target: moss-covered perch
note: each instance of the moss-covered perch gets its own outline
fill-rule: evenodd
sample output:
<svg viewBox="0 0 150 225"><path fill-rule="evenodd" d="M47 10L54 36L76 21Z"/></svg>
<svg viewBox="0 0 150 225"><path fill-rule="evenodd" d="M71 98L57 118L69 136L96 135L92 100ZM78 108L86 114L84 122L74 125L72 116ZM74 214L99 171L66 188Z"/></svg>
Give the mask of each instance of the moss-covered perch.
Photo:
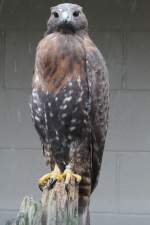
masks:
<svg viewBox="0 0 150 225"><path fill-rule="evenodd" d="M29 197L25 197L22 202L19 213L18 213L17 217L14 221L10 222L10 221L5 224L10 225L78 225L78 184L77 184L72 180L68 187L66 192L66 190L65 185L63 181L59 182L58 181L53 189L49 191L46 189L43 191L41 201L37 202L33 200L33 199Z"/></svg>

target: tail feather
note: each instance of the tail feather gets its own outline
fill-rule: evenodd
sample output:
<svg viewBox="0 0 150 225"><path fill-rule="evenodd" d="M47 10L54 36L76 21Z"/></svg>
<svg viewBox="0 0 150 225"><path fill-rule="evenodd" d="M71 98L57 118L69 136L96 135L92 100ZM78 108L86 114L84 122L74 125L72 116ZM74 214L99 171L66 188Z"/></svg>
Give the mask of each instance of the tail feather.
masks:
<svg viewBox="0 0 150 225"><path fill-rule="evenodd" d="M84 209L85 210L81 212L83 213L79 213L79 223L77 224L82 225L90 225L90 219L89 206L88 206Z"/></svg>
<svg viewBox="0 0 150 225"><path fill-rule="evenodd" d="M87 173L82 176L82 178L81 182L79 186L79 225L90 225L90 219L89 210L89 206L91 191L91 179L90 174Z"/></svg>

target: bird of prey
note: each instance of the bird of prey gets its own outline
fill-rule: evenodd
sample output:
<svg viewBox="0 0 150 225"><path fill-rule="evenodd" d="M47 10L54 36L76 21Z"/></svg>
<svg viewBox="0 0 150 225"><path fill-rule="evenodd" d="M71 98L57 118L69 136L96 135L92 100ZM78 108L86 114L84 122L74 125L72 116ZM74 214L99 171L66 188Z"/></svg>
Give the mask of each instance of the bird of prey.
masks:
<svg viewBox="0 0 150 225"><path fill-rule="evenodd" d="M90 38L88 32L88 23L81 6L75 4L65 3L51 8L51 13L47 23L47 30L43 39L39 42L36 52L34 73L32 86L33 86L31 101L31 109L34 125L40 138L43 148L43 152L51 172L43 176L39 181L39 186L41 190L49 182L52 186L58 179L64 179L67 185L73 176L79 184L79 213L82 217L82 224L87 224L88 210L91 194L96 186L98 180L102 159L109 118L109 88L108 71L103 56Z"/></svg>

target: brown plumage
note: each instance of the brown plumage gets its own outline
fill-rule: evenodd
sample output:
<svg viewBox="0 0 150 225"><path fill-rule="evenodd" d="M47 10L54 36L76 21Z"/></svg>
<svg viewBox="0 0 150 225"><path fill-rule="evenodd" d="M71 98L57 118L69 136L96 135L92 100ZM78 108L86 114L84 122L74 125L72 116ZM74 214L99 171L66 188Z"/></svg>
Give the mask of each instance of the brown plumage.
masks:
<svg viewBox="0 0 150 225"><path fill-rule="evenodd" d="M44 155L52 171L56 162L62 172L63 172L68 164L73 171L83 177L79 186L79 211L81 215L81 224L89 224L87 213L91 194L97 184L103 153L108 124L109 104L109 91L108 72L103 58L100 52L90 38L87 31L87 20L80 6L72 4L62 4L52 8L50 17L48 21L48 28L44 38L40 42L37 48L35 64L35 70L33 80L33 87L31 107L34 124L42 142Z"/></svg>

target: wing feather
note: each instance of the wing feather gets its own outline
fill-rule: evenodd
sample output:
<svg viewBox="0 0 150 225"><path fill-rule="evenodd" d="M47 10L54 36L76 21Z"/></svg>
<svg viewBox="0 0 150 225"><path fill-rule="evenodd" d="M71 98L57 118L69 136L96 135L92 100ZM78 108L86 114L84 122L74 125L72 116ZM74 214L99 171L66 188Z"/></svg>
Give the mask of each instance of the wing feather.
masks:
<svg viewBox="0 0 150 225"><path fill-rule="evenodd" d="M109 88L108 71L103 57L99 50L96 47L92 42L93 41L89 41L87 45L86 52L87 58L86 62L87 68L87 73L91 103L91 113L90 117L91 121L91 168L92 183L92 187L91 190L93 191L97 183L100 170L105 143L106 135L108 126L109 114Z"/></svg>

